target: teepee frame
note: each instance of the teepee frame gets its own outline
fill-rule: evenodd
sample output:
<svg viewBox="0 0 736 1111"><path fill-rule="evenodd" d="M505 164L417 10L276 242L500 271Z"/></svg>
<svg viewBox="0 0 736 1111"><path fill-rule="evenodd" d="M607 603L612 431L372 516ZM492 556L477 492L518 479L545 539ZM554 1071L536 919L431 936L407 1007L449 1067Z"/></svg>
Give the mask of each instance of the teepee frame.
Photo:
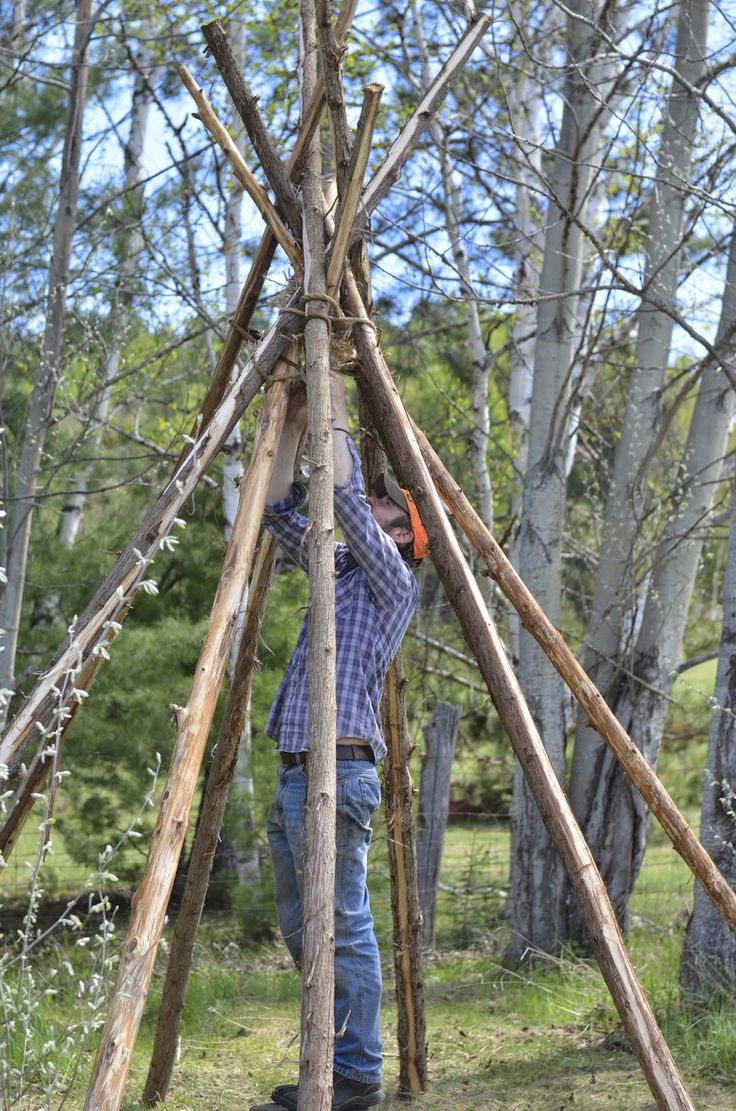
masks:
<svg viewBox="0 0 736 1111"><path fill-rule="evenodd" d="M237 68L219 22L207 25L204 35L243 119L275 199L273 205L253 177L187 70L180 71L202 118L255 200L267 225L194 431L170 479L129 545L77 623L72 641L61 649L0 741L0 759L17 778L26 749L43 726L40 750L25 777L0 838L9 851L28 810L30 792L58 756L68 725L106 654L105 643L117 633L131 599L184 504L246 407L265 385L268 391L251 464L242 487L238 514L187 708L177 710L178 733L161 808L143 878L133 901L130 925L84 1111L116 1111L120 1106L176 868L214 706L254 550L298 342L305 326L304 289L295 282L286 304L241 371L229 380L277 245L285 250L299 278L304 273L302 209L294 190L326 99L334 138L340 200L334 233L329 216L324 224L330 241L323 294L307 291L307 316L350 329L358 355L356 376L397 474L415 497L430 536L434 562L578 898L594 952L659 1109L686 1111L693 1106L632 968L605 887L554 772L478 588L449 525L438 490L501 587L561 674L731 928L736 930L736 897L650 768L512 568L422 434L411 425L383 356L351 260L357 258L361 226L392 185L454 77L487 29L488 19L480 16L469 28L365 190L361 186L379 89L369 85L356 143L349 143L337 66L326 67L329 89L319 79L305 108L296 150L285 168ZM196 931L208 872L199 856L210 852L233 756L228 750L206 809L212 819L194 853L199 878L191 897L190 914ZM329 1107L330 1046L315 1069L302 1070L300 1109ZM325 0L318 6L322 56L339 58L356 1L349 0L334 29ZM164 1098L173 1060L158 1071L149 1073L146 1099ZM267 588L255 592L249 627L254 637ZM253 641L243 649L243 682L251 682ZM182 947L184 968L193 938L191 927ZM72 675L71 695L59 697ZM264 569L256 578L261 587L269 576Z"/></svg>

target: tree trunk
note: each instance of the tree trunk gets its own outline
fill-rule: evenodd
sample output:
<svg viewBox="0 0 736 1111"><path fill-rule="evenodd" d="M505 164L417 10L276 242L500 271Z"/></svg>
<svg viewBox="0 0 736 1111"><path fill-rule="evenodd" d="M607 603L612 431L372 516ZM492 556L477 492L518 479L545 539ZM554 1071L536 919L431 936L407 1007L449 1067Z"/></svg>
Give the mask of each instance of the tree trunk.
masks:
<svg viewBox="0 0 736 1111"><path fill-rule="evenodd" d="M736 395L720 367L709 361L704 371L694 407L686 448L674 495L674 506L663 538L657 546L633 656L632 674L622 681L614 709L624 728L635 740L651 767L656 767L675 671L679 659L690 601L721 472L736 403ZM593 844L602 850L603 871L621 925L627 926L629 900L644 855L649 816L647 808L622 775L611 752L602 751L588 808L587 830ZM736 234L733 235L717 343L726 342L736 327Z"/></svg>
<svg viewBox="0 0 736 1111"><path fill-rule="evenodd" d="M255 828L253 762L250 708L249 704L243 720L235 773L230 793L230 800L216 853L215 870L230 873L241 887L250 889L260 881L260 865ZM223 248L226 272L225 300L228 319L233 319L237 311L241 288L241 256L243 187L233 175L230 183L225 212L225 234ZM225 537L229 537L237 495L238 483L243 471L243 438L239 421L234 426L223 451L222 496ZM235 58L243 64L246 48L244 19L241 13L233 12L228 22L230 43ZM234 104L230 129L240 153L245 154L245 134L239 114ZM230 663L230 674L234 671L248 596L246 588L234 640Z"/></svg>
<svg viewBox="0 0 736 1111"><path fill-rule="evenodd" d="M460 281L461 294L464 299L468 345L472 368L472 426L470 438L470 463L474 481L475 501L479 513L489 530L493 529L493 493L488 462L488 452L490 436L490 420L488 402L488 388L490 364L481 326L478 302L462 231L462 194L448 146L448 136L440 117L435 115L428 126L438 155L443 190L442 205L455 268ZM417 0L411 0L416 39L422 66L422 85L425 92L431 85L429 58L420 11Z"/></svg>
<svg viewBox="0 0 736 1111"><path fill-rule="evenodd" d="M647 475L660 420L662 390L668 363L673 323L670 315L645 300L638 311L635 359L606 508L602 547L597 571L584 664L587 672L615 709L617 701L618 661L625 650L624 640L627 613L634 609L636 546L642 527ZM665 111L655 184L648 207L647 263L644 287L661 303L674 306L677 292L684 204L698 114L698 99L675 77ZM620 812L620 800L606 801L599 788L604 750L598 735L581 718L577 728L569 788L572 805L606 881L613 884L618 865L616 846L610 843L611 821L628 823L634 816L633 806ZM697 86L705 67L708 0L687 0L680 9L677 48L677 71L685 81ZM626 836L633 842L641 835L630 827Z"/></svg>
<svg viewBox="0 0 736 1111"><path fill-rule="evenodd" d="M335 863L336 769L335 752L336 724L333 500L334 496L331 407L329 380L329 328L323 312L326 281L321 145L318 132L309 144L303 180L305 305L307 315L304 332L308 411L308 449L310 461L309 538L308 738L309 756L304 828L305 848L303 907L304 912L301 1041L298 1102L300 1111L328 1111L332 1104L334 1033ZM300 0L301 112L305 112L317 82L317 50L314 0Z"/></svg>
<svg viewBox="0 0 736 1111"><path fill-rule="evenodd" d="M736 493L732 501L728 557L723 588L723 621L702 804L700 838L731 885L736 890L736 722L733 709L736 704L736 522ZM696 882L693 909L687 926L680 970L680 982L684 995L691 1000L709 1003L721 997L731 1008L736 994L736 935L715 908L700 884Z"/></svg>
<svg viewBox="0 0 736 1111"><path fill-rule="evenodd" d="M424 729L425 749L422 764L418 819L419 834L417 847L419 895L423 919L422 942L426 948L433 949L435 945L436 925L436 911L441 859L449 808L451 771L460 719L460 709L446 702L438 701L430 724Z"/></svg>
<svg viewBox="0 0 736 1111"><path fill-rule="evenodd" d="M9 699L14 687L15 664L34 505L45 439L60 378L66 319L66 295L70 277L71 244L76 220L79 184L83 120L88 78L87 49L92 30L92 0L78 0L71 63L69 99L61 167L59 193L48 279L45 322L38 371L31 396L21 452L6 529L7 541L6 583L0 608L0 634L3 638L0 660L0 728L5 723Z"/></svg>
<svg viewBox="0 0 736 1111"><path fill-rule="evenodd" d="M599 98L604 102L611 79L610 65L598 61L600 38L594 29L574 16L591 14L589 2L577 0L568 21L568 56L572 65L565 86L565 101L559 143L554 157L540 289L527 465L519 543L519 573L554 624L561 624L561 536L565 510L566 481L565 464L569 426L569 409L575 353L584 240L582 231L599 134ZM521 772L517 766L512 807L511 892L512 936L506 956L515 962L536 952L556 953L565 942L564 873ZM541 732L557 776L564 778L565 730L562 682L532 638L522 631L519 646L519 676L532 716ZM595 5L596 19L601 5Z"/></svg>
<svg viewBox="0 0 736 1111"><path fill-rule="evenodd" d="M144 50L138 60L132 96L129 137L125 149L124 191L122 205L122 225L117 238L118 269L107 324L110 335L88 421L91 432L91 449L88 454L94 457L104 438L110 400L110 384L118 374L129 331L132 302L144 244L142 232L144 167L143 153L150 110L153 100L156 72L152 66L149 48L144 41L153 34L151 24L146 22L143 29ZM57 536L62 546L71 547L75 543L82 519L91 469L89 465L77 471L72 481L72 490L66 495L57 527Z"/></svg>

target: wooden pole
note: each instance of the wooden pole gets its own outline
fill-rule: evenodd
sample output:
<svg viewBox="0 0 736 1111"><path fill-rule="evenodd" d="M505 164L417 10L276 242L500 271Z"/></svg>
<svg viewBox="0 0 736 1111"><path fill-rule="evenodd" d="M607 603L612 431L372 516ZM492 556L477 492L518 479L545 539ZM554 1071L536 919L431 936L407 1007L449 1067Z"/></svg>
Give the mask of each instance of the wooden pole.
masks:
<svg viewBox="0 0 736 1111"><path fill-rule="evenodd" d="M700 882L732 930L736 931L736 895L692 830L661 782L567 645L560 631L554 627L446 469L422 432L414 426L417 441L434 483L462 529L487 566L492 577L520 614L523 626L533 635L562 677L596 729L615 754L629 780L639 792L667 834L676 850Z"/></svg>
<svg viewBox="0 0 736 1111"><path fill-rule="evenodd" d="M326 310L326 273L321 141L317 131L307 152L302 183L306 323L304 329L310 471L309 526L309 615L307 675L308 699L308 769L304 827L303 943L302 966L301 1041L298 1098L298 1111L328 1111L332 1108L334 1028L336 762L335 751L337 710L335 673L334 494L333 441L330 383L330 328ZM306 108L317 82L314 0L300 0L299 13L301 81L300 90L302 109Z"/></svg>
<svg viewBox="0 0 736 1111"><path fill-rule="evenodd" d="M172 940L158 1017L151 1061L142 1097L144 1103L150 1105L166 1099L176 1058L182 1015L194 948L226 805L228 790L236 768L239 743L248 708L254 674L258 665L257 650L258 638L271 582L277 544L268 533L264 533L258 560L253 574L237 657L223 722L214 750L181 903Z"/></svg>
<svg viewBox="0 0 736 1111"><path fill-rule="evenodd" d="M256 180L226 128L220 122L204 93L194 80L186 66L182 65L178 71L180 78L197 105L199 118L216 140L228 159L235 175L254 202L274 237L284 250L298 272L303 262L300 248L291 235L272 205L265 190Z"/></svg>
<svg viewBox="0 0 736 1111"><path fill-rule="evenodd" d="M276 450L286 410L288 386L285 377L273 383L268 393L251 462L242 485L237 513L207 631L199 657L187 706L174 708L178 729L158 819L141 882L133 899L128 933L121 954L117 978L83 1111L117 1111L121 1104L132 1054L150 984L154 962L178 861L186 834L190 808L220 685L224 675L237 617L256 542Z"/></svg>
<svg viewBox="0 0 736 1111"><path fill-rule="evenodd" d="M382 724L388 750L384 768L385 811L392 893L393 938L397 1007L397 1034L399 1053L399 1095L418 1095L428 1090L427 1043L421 948L422 917L419 903L416 850L413 825L412 802L415 791L409 768L409 761L413 746L409 733L404 700L405 677L399 653L386 676L382 706Z"/></svg>
<svg viewBox="0 0 736 1111"><path fill-rule="evenodd" d="M366 319L353 276L348 270L343 287L343 301L347 316L357 319L352 332L358 353L360 382L383 434L383 439L397 474L414 496L430 538L433 559L466 636L550 834L562 858L577 897L594 952L629 1039L661 1111L694 1111L693 1105L632 966L600 874L567 802L477 585L460 550L379 347L372 324Z"/></svg>
<svg viewBox="0 0 736 1111"><path fill-rule="evenodd" d="M78 675L72 677L72 685L76 693L66 702L66 713L59 717L58 723L49 736L42 738L38 751L8 807L4 822L0 830L0 855L5 867L26 821L34 806L38 794L52 766L58 762L62 746L75 716L83 702L83 696L90 690L103 661L120 627L119 622L113 622L105 631L102 642L97 646L96 652L88 656Z"/></svg>

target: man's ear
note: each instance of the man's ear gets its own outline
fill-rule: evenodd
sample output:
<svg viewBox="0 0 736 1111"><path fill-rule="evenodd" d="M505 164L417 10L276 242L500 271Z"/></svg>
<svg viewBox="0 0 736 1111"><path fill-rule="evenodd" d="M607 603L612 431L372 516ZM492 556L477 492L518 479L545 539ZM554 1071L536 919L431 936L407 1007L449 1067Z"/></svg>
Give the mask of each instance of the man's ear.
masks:
<svg viewBox="0 0 736 1111"><path fill-rule="evenodd" d="M395 526L390 529L389 534L396 543L398 547L403 547L413 540L413 532L409 529L399 526Z"/></svg>

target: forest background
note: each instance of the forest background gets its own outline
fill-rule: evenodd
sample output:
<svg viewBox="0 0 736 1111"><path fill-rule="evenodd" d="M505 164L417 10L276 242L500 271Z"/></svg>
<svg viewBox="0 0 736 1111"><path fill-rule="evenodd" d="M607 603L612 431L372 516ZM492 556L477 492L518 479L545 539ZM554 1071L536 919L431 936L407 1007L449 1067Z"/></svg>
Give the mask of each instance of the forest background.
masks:
<svg viewBox="0 0 736 1111"><path fill-rule="evenodd" d="M398 182L372 219L368 240L376 321L405 403L653 766L678 767L667 786L690 818L702 811L702 839L731 883L736 879L731 698L736 549L731 531L736 307L734 5L697 2L651 4L509 0L483 6L492 23ZM219 17L286 158L298 124L296 7L292 2L221 6L14 2L2 8L0 363L4 517L1 679L8 715L17 708L162 487L193 423L262 227L198 120L175 70L188 64L253 166L254 159L212 60L203 55L200 23ZM43 890L58 896L98 867L135 886L154 809L131 826L151 787L151 768L171 750L170 704L185 704L232 520L235 483L252 445L256 417L248 412L152 567L65 749ZM430 565L420 571L420 609L404 650L409 721L418 746L439 701L461 710L452 811L512 825L508 885L501 896L511 962L585 942L568 884ZM650 828L645 809L504 600L480 577L535 717L625 927ZM252 708L215 877L216 896L260 928L271 914L261 830L273 783L273 746L261 729L307 601L303 577L283 567L272 590ZM474 13L469 5L413 0L407 5L359 3L344 65L352 124L367 81L386 85L369 175ZM682 983L691 994L732 993L736 984L735 943L698 891L685 938ZM254 326L261 332L272 319L288 278L287 262L273 269ZM6 874L6 893L29 885L16 863ZM109 870L105 846L124 844Z"/></svg>

